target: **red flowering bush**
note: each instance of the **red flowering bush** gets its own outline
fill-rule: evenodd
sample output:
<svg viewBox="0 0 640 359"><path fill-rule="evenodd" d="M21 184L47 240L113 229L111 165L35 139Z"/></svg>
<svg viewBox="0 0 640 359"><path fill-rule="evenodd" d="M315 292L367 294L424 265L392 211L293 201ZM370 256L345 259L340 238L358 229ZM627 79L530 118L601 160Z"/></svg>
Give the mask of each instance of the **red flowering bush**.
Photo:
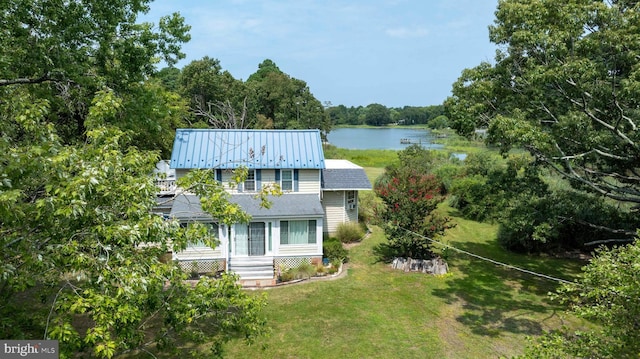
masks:
<svg viewBox="0 0 640 359"><path fill-rule="evenodd" d="M388 239L388 243L384 243L376 247L375 252L381 259L386 261L398 257L406 257L426 259L433 257L430 241L424 237L432 237L439 234L443 234L446 229L450 228L449 219L433 212L439 204L445 199L443 183L435 176L430 174L422 173L419 169L406 167L391 167L376 182L374 190L384 203L383 209L378 211L377 216L382 224Z"/></svg>

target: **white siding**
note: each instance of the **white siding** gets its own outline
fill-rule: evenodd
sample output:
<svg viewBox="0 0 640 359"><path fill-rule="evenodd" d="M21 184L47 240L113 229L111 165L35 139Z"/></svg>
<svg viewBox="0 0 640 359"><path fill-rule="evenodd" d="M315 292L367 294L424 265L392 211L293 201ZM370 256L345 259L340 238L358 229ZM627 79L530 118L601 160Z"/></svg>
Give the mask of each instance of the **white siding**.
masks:
<svg viewBox="0 0 640 359"><path fill-rule="evenodd" d="M325 232L333 235L337 230L339 223L358 222L358 200L357 202L358 195L356 191L356 209L347 209L346 191L325 191L323 194L322 203L325 214Z"/></svg>
<svg viewBox="0 0 640 359"><path fill-rule="evenodd" d="M313 244L309 245L282 245L279 247L278 256L302 256L319 255L323 254L321 250L319 252L317 244Z"/></svg>
<svg viewBox="0 0 640 359"><path fill-rule="evenodd" d="M195 247L189 246L186 250L176 253L176 258L180 260L197 260L220 259L226 258L225 253L227 252L228 244L227 227L223 225L218 229L218 246L212 249L212 248L204 246Z"/></svg>
<svg viewBox="0 0 640 359"><path fill-rule="evenodd" d="M298 171L298 193L320 193L321 189L320 176L320 170L314 169L302 169ZM261 179L260 184L263 186L276 184L275 175L275 169L261 169ZM231 193L238 193L237 188L232 190L228 185L233 175L232 170L222 170L222 182L225 188ZM176 169L176 178L184 177L189 170L185 169Z"/></svg>
<svg viewBox="0 0 640 359"><path fill-rule="evenodd" d="M345 202L344 191L328 191L323 193L323 197L322 202L325 213L325 226L324 230L330 234L335 233L339 224L344 222L346 214L345 211Z"/></svg>
<svg viewBox="0 0 640 359"><path fill-rule="evenodd" d="M299 179L298 184L299 192L304 193L320 193L321 188L320 177L320 170L315 169L311 169L305 170L301 169L299 172Z"/></svg>

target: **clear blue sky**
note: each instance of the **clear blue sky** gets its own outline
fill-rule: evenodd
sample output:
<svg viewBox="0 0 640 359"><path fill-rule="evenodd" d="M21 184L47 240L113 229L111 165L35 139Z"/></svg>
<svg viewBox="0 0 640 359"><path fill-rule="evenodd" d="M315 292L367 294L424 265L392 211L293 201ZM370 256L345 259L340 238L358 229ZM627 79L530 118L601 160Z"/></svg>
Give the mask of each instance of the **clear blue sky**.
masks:
<svg viewBox="0 0 640 359"><path fill-rule="evenodd" d="M141 20L156 22L163 15L178 11L192 27L191 32L192 40L182 48L188 57L178 64L180 68L192 61L208 56L220 60L222 67L238 79L246 80L264 59L272 59L282 71L295 78L305 81L316 98L322 102L329 101L334 105L358 106L379 103L389 107L438 105L450 95L452 83L460 76L462 69L473 67L484 61L493 61L496 46L488 40L488 26L492 24L498 0L328 0L324 1L298 0L231 0L227 1L187 0L157 0L151 3L151 12Z"/></svg>

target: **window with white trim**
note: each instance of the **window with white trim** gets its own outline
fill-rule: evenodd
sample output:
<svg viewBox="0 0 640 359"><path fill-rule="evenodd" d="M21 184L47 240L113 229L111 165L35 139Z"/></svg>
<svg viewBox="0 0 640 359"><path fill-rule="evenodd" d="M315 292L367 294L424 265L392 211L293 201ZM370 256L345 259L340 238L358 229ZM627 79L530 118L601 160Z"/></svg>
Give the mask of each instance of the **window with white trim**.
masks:
<svg viewBox="0 0 640 359"><path fill-rule="evenodd" d="M316 244L316 220L299 220L295 221L280 221L280 245Z"/></svg>
<svg viewBox="0 0 640 359"><path fill-rule="evenodd" d="M244 182L244 190L247 191L255 191L256 189L255 174L255 170L251 169L249 171L248 169L247 177Z"/></svg>
<svg viewBox="0 0 640 359"><path fill-rule="evenodd" d="M346 193L346 197L347 207L349 210L354 210L356 207L356 191L347 191Z"/></svg>
<svg viewBox="0 0 640 359"><path fill-rule="evenodd" d="M293 170L291 169L285 169L281 170L281 181L280 185L282 191L293 191Z"/></svg>

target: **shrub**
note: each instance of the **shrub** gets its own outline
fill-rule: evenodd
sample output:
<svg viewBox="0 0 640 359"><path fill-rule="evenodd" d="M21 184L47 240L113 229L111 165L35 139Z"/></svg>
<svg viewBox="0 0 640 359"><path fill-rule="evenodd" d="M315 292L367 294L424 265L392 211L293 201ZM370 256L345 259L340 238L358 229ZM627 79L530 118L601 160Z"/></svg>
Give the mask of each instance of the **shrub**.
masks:
<svg viewBox="0 0 640 359"><path fill-rule="evenodd" d="M638 225L638 221L632 213L625 212L607 202L603 198L581 193L571 190L556 190L543 197L519 197L515 199L513 204L505 219L501 222L497 241L504 247L512 251L533 253L538 252L555 252L575 249L586 250L585 243L603 241L613 238L625 237L622 233L614 234L605 228L613 226L619 231L625 231L631 234Z"/></svg>
<svg viewBox="0 0 640 359"><path fill-rule="evenodd" d="M280 277L280 282L286 282L291 281L297 279L309 278L316 275L317 271L316 267L310 263L304 262L294 268L289 268L281 272Z"/></svg>
<svg viewBox="0 0 640 359"><path fill-rule="evenodd" d="M336 237L343 243L351 243L359 241L363 238L364 232L359 224L354 222L350 222L344 223L339 224L337 228Z"/></svg>
<svg viewBox="0 0 640 359"><path fill-rule="evenodd" d="M342 244L338 239L334 238L330 238L323 242L323 256L328 259L333 263L334 261L338 261L341 263L348 261L348 250L344 248Z"/></svg>
<svg viewBox="0 0 640 359"><path fill-rule="evenodd" d="M316 267L310 263L306 262L303 262L297 267L295 269L297 273L297 278L308 278L316 275L317 271L316 272Z"/></svg>
<svg viewBox="0 0 640 359"><path fill-rule="evenodd" d="M367 191L359 194L358 202L359 200L358 214L359 222L366 226L366 223L370 223L377 224L377 213L381 213L383 211L384 205L383 201L372 191Z"/></svg>

